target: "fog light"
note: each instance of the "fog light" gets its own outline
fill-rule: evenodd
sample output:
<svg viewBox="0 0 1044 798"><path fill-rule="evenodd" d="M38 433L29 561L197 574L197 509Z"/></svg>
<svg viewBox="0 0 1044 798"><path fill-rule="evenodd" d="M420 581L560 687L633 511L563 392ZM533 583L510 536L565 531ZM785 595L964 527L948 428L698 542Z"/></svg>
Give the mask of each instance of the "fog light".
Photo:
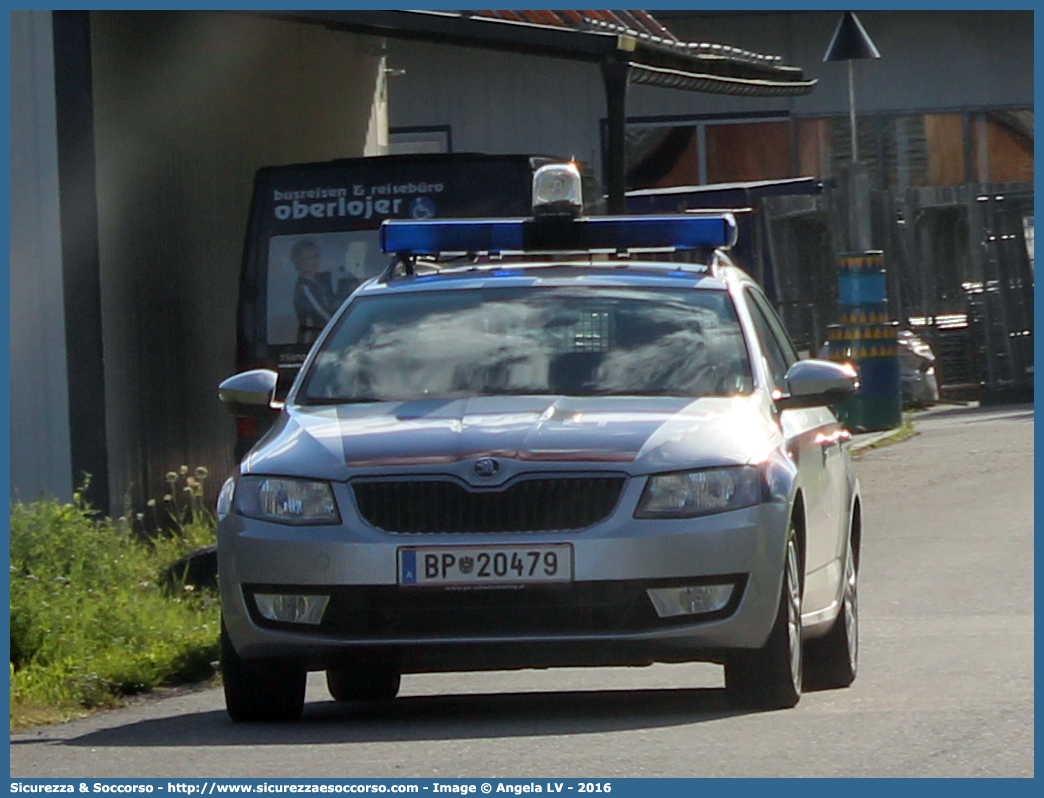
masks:
<svg viewBox="0 0 1044 798"><path fill-rule="evenodd" d="M709 613L720 610L728 604L733 591L733 584L686 586L681 587L648 589L647 593L659 617L671 617L680 615Z"/></svg>
<svg viewBox="0 0 1044 798"><path fill-rule="evenodd" d="M320 623L324 612L329 600L329 596L323 595L291 595L269 594L255 594L254 598L260 613L264 618L274 621L316 625Z"/></svg>

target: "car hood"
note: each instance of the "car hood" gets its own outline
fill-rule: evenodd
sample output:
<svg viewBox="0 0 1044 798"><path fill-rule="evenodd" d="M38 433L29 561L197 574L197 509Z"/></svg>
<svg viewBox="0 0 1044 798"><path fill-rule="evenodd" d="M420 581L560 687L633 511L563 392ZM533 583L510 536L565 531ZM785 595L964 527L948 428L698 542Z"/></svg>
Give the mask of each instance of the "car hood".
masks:
<svg viewBox="0 0 1044 798"><path fill-rule="evenodd" d="M359 473L418 468L429 472L488 456L526 468L560 468L586 464L635 473L762 461L782 437L758 397L598 397L514 396L448 400L304 407L289 408L276 428L244 461L242 471L344 480Z"/></svg>

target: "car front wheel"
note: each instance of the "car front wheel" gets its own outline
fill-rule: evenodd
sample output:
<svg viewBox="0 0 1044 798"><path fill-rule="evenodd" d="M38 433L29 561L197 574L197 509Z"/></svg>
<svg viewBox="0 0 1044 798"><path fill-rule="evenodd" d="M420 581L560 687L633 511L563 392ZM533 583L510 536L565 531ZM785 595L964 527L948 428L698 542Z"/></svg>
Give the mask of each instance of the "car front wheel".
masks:
<svg viewBox="0 0 1044 798"><path fill-rule="evenodd" d="M858 613L857 566L852 544L850 540L846 557L844 590L841 610L829 633L824 637L809 641L807 648L806 686L810 689L834 689L848 687L856 679L858 659Z"/></svg>
<svg viewBox="0 0 1044 798"><path fill-rule="evenodd" d="M221 637L221 666L227 714L235 722L281 721L292 720L301 714L304 702L307 674L304 668L290 662L270 660L252 662L242 659L234 649L226 630L222 626Z"/></svg>
<svg viewBox="0 0 1044 798"><path fill-rule="evenodd" d="M794 707L800 699L803 679L803 659L801 639L801 604L802 596L800 554L795 530L792 525L787 540L783 579L777 616L768 640L761 649L734 652L725 662L726 691L730 705L739 708L762 709L779 709Z"/></svg>

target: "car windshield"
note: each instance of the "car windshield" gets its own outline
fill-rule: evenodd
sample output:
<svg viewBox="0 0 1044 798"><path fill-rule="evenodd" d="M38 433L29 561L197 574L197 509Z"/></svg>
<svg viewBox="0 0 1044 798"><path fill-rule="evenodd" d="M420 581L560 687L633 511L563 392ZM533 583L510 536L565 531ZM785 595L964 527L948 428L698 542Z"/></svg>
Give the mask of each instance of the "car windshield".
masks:
<svg viewBox="0 0 1044 798"><path fill-rule="evenodd" d="M729 293L720 290L601 287L512 287L449 289L358 297L341 317L309 369L296 400L304 404L451 399L500 395L630 395L723 396L748 393L753 385L746 347Z"/></svg>

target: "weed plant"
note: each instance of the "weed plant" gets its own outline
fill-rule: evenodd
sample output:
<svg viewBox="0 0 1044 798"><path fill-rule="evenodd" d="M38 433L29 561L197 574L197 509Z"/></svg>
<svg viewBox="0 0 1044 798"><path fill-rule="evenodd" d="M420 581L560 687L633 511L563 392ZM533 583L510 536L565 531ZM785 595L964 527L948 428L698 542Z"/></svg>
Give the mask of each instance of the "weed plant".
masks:
<svg viewBox="0 0 1044 798"><path fill-rule="evenodd" d="M211 662L218 658L219 607L216 595L178 583L173 590L162 579L163 570L185 554L214 541L213 519L201 504L205 469L197 469L193 477L186 469L168 474L169 491L161 504L151 500L146 512L111 519L101 517L84 501L81 489L69 504L50 500L12 504L10 553L11 721L14 727L67 717L85 709L116 705L123 696L149 691L156 687L200 680L211 675Z"/></svg>

